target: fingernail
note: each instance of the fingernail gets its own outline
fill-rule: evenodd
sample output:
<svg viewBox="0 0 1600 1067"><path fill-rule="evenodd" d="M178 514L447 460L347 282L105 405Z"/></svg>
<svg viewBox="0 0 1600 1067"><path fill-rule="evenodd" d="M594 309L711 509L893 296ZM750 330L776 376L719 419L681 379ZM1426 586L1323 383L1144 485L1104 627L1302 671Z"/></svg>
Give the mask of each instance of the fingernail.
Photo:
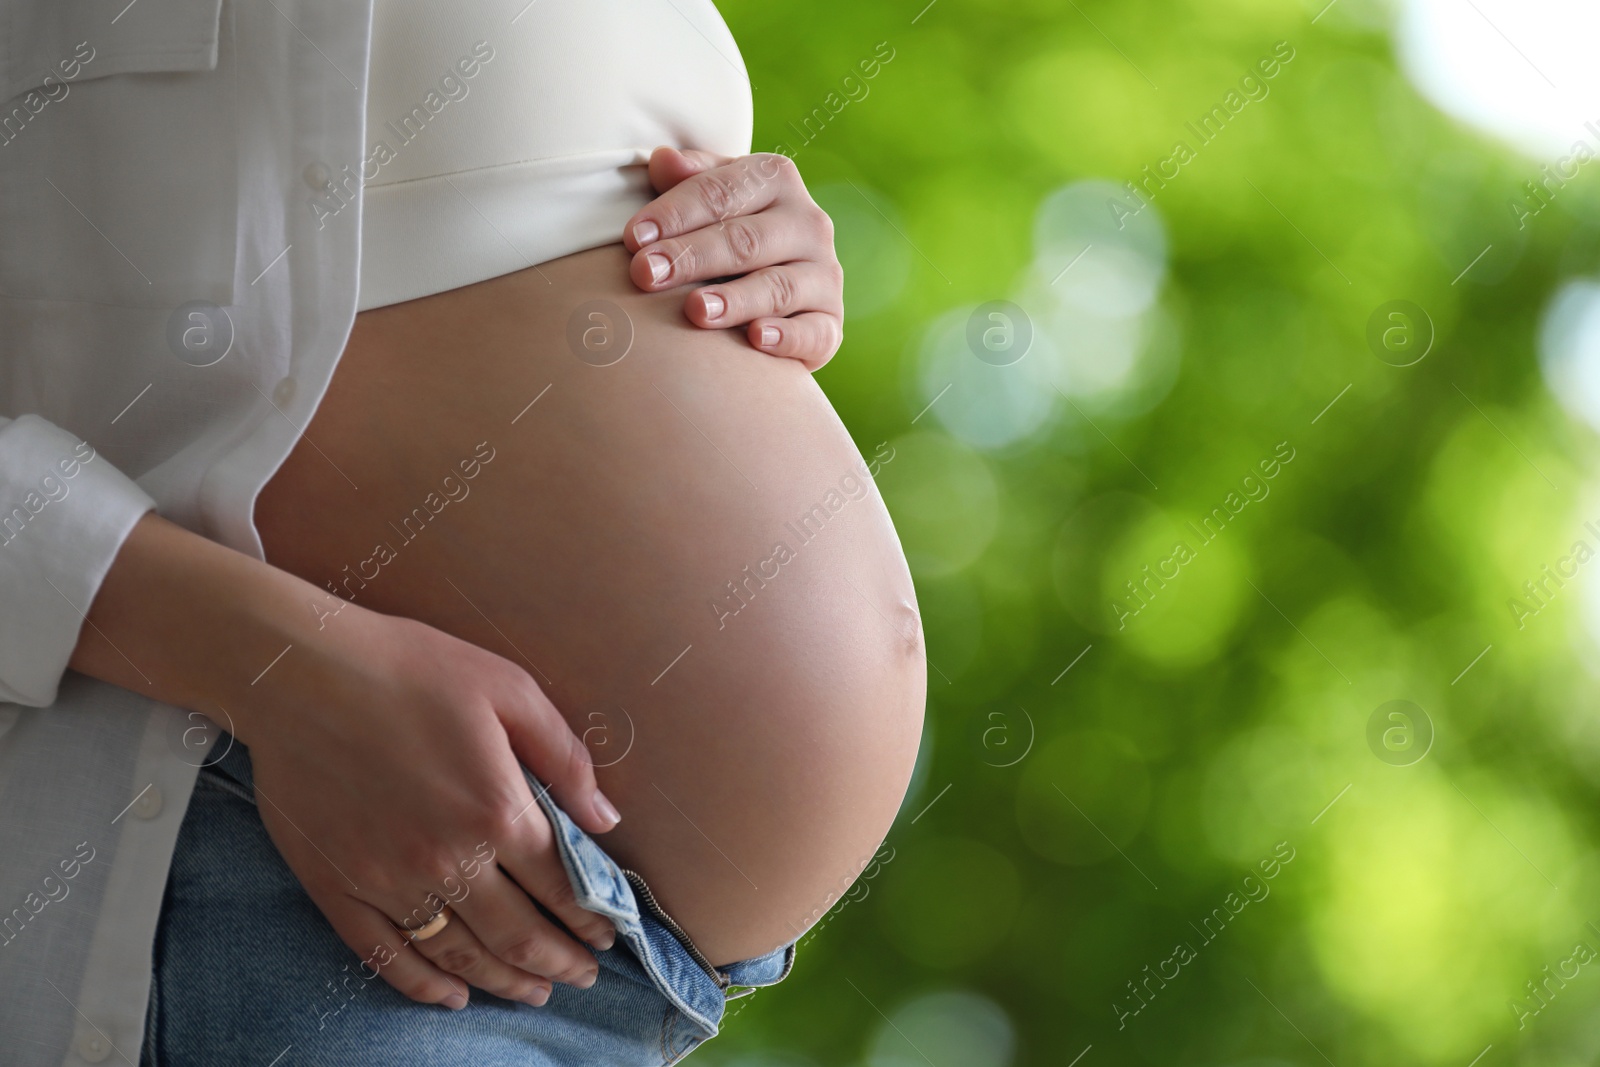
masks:
<svg viewBox="0 0 1600 1067"><path fill-rule="evenodd" d="M535 1007L541 1007L548 1002L551 995L551 989L540 987L529 994L524 998L523 1002Z"/></svg>
<svg viewBox="0 0 1600 1067"><path fill-rule="evenodd" d="M614 928L607 926L603 931L595 936L590 942L593 947L599 950L608 950L615 944L616 936Z"/></svg>
<svg viewBox="0 0 1600 1067"><path fill-rule="evenodd" d="M760 343L762 347L771 347L777 345L781 339L781 334L778 327L770 325L766 325L761 328L760 335L761 340Z"/></svg>
<svg viewBox="0 0 1600 1067"><path fill-rule="evenodd" d="M596 983L598 979L598 968L594 971L586 974L573 984L576 988L585 989L593 987Z"/></svg>
<svg viewBox="0 0 1600 1067"><path fill-rule="evenodd" d="M595 813L608 829L613 827L620 822L621 816L619 812L604 794L596 789L593 806Z"/></svg>
<svg viewBox="0 0 1600 1067"><path fill-rule="evenodd" d="M442 1003L449 1009L458 1011L465 1008L468 1003L468 997L458 992L452 992Z"/></svg>
<svg viewBox="0 0 1600 1067"><path fill-rule="evenodd" d="M706 317L711 320L720 319L725 309L725 302L719 295L712 293L702 293Z"/></svg>
<svg viewBox="0 0 1600 1067"><path fill-rule="evenodd" d="M660 282L666 278L670 272L671 266L670 260L664 255L657 253L652 253L647 256L647 260L651 273L653 281Z"/></svg>
<svg viewBox="0 0 1600 1067"><path fill-rule="evenodd" d="M636 243L641 247L656 241L660 235L659 227L653 221L643 220L635 225L633 229L633 236Z"/></svg>

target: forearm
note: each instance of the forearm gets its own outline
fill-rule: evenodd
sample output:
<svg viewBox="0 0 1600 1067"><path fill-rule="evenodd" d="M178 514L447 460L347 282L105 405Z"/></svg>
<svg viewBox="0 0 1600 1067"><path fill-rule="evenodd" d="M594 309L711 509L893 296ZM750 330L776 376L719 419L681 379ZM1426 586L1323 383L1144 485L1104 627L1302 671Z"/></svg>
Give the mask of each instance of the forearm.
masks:
<svg viewBox="0 0 1600 1067"><path fill-rule="evenodd" d="M122 546L93 603L70 662L72 669L169 703L217 717L218 707L228 708L228 724L248 743L257 678L287 647L311 644L320 630L319 613L338 609L341 604L300 578L202 537L152 513L140 520Z"/></svg>
<svg viewBox="0 0 1600 1067"><path fill-rule="evenodd" d="M392 924L438 894L440 871L453 872L478 841L490 846L515 877L490 867L480 874L461 917L501 966L497 973L469 978L507 996L549 995L550 979L588 986L599 970L589 950L538 913L534 899L546 905L568 929L596 945L610 945L611 924L576 904L541 818L522 818L534 805L519 759L549 784L562 805L593 834L614 826L587 763L571 755L582 747L525 673L499 657L418 623L347 604L284 571L147 514L126 538L96 597L70 665L85 673L211 716L249 746L260 816L285 861L346 944L365 958L379 945L401 945ZM381 975L413 1000L461 1005L460 986L419 952L390 957Z"/></svg>

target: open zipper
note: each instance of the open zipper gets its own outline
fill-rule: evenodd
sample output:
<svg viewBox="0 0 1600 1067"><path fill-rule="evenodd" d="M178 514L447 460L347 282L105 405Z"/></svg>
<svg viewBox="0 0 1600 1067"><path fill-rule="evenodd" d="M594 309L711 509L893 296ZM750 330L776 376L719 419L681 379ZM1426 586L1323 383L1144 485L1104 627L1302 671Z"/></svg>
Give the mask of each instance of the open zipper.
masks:
<svg viewBox="0 0 1600 1067"><path fill-rule="evenodd" d="M637 872L627 868L621 868L622 874L626 877L634 891L652 914L680 944L696 963L706 972L730 1000L754 991L754 987L733 987L728 977L710 963L675 920L670 917L659 904L647 884ZM739 993L729 993L730 988L741 989Z"/></svg>

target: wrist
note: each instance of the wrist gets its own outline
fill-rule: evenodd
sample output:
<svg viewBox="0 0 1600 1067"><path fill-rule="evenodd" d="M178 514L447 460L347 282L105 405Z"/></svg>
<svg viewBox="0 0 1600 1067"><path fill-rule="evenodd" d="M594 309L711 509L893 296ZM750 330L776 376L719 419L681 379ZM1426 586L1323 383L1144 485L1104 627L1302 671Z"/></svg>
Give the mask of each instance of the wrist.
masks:
<svg viewBox="0 0 1600 1067"><path fill-rule="evenodd" d="M230 561L212 576L217 591L208 623L228 636L191 661L192 692L190 706L211 716L250 746L291 708L309 706L313 694L326 689L324 666L333 627L354 625L358 616L371 614L289 573L243 555L239 561Z"/></svg>
<svg viewBox="0 0 1600 1067"><path fill-rule="evenodd" d="M350 613L371 614L271 565L211 541L151 514L142 519L126 540L92 604L70 665L79 671L148 695L154 699L207 714L248 743L286 694L284 681L306 679L305 661L285 666L297 651L325 643L336 614L345 625L353 621Z"/></svg>

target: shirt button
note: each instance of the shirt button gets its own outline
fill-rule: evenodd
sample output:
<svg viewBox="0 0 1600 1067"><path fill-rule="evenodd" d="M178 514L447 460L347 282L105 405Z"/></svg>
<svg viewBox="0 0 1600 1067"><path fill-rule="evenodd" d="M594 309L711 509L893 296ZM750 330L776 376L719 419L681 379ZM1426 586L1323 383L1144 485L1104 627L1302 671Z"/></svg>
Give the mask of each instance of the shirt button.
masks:
<svg viewBox="0 0 1600 1067"><path fill-rule="evenodd" d="M163 796L159 786L153 784L145 790L133 804L131 810L136 817L147 820L155 818L161 811L163 806Z"/></svg>
<svg viewBox="0 0 1600 1067"><path fill-rule="evenodd" d="M318 161L308 164L303 171L303 178L309 187L320 190L326 187L331 181L331 172L325 163Z"/></svg>
<svg viewBox="0 0 1600 1067"><path fill-rule="evenodd" d="M278 382L273 391L272 398L274 403L280 407L288 405L294 396L296 388L296 380L291 376L287 376Z"/></svg>
<svg viewBox="0 0 1600 1067"><path fill-rule="evenodd" d="M109 1041L99 1033L91 1030L80 1033L75 1043L76 1051L81 1058L90 1063L98 1063L104 1061L109 1055L111 1050Z"/></svg>

